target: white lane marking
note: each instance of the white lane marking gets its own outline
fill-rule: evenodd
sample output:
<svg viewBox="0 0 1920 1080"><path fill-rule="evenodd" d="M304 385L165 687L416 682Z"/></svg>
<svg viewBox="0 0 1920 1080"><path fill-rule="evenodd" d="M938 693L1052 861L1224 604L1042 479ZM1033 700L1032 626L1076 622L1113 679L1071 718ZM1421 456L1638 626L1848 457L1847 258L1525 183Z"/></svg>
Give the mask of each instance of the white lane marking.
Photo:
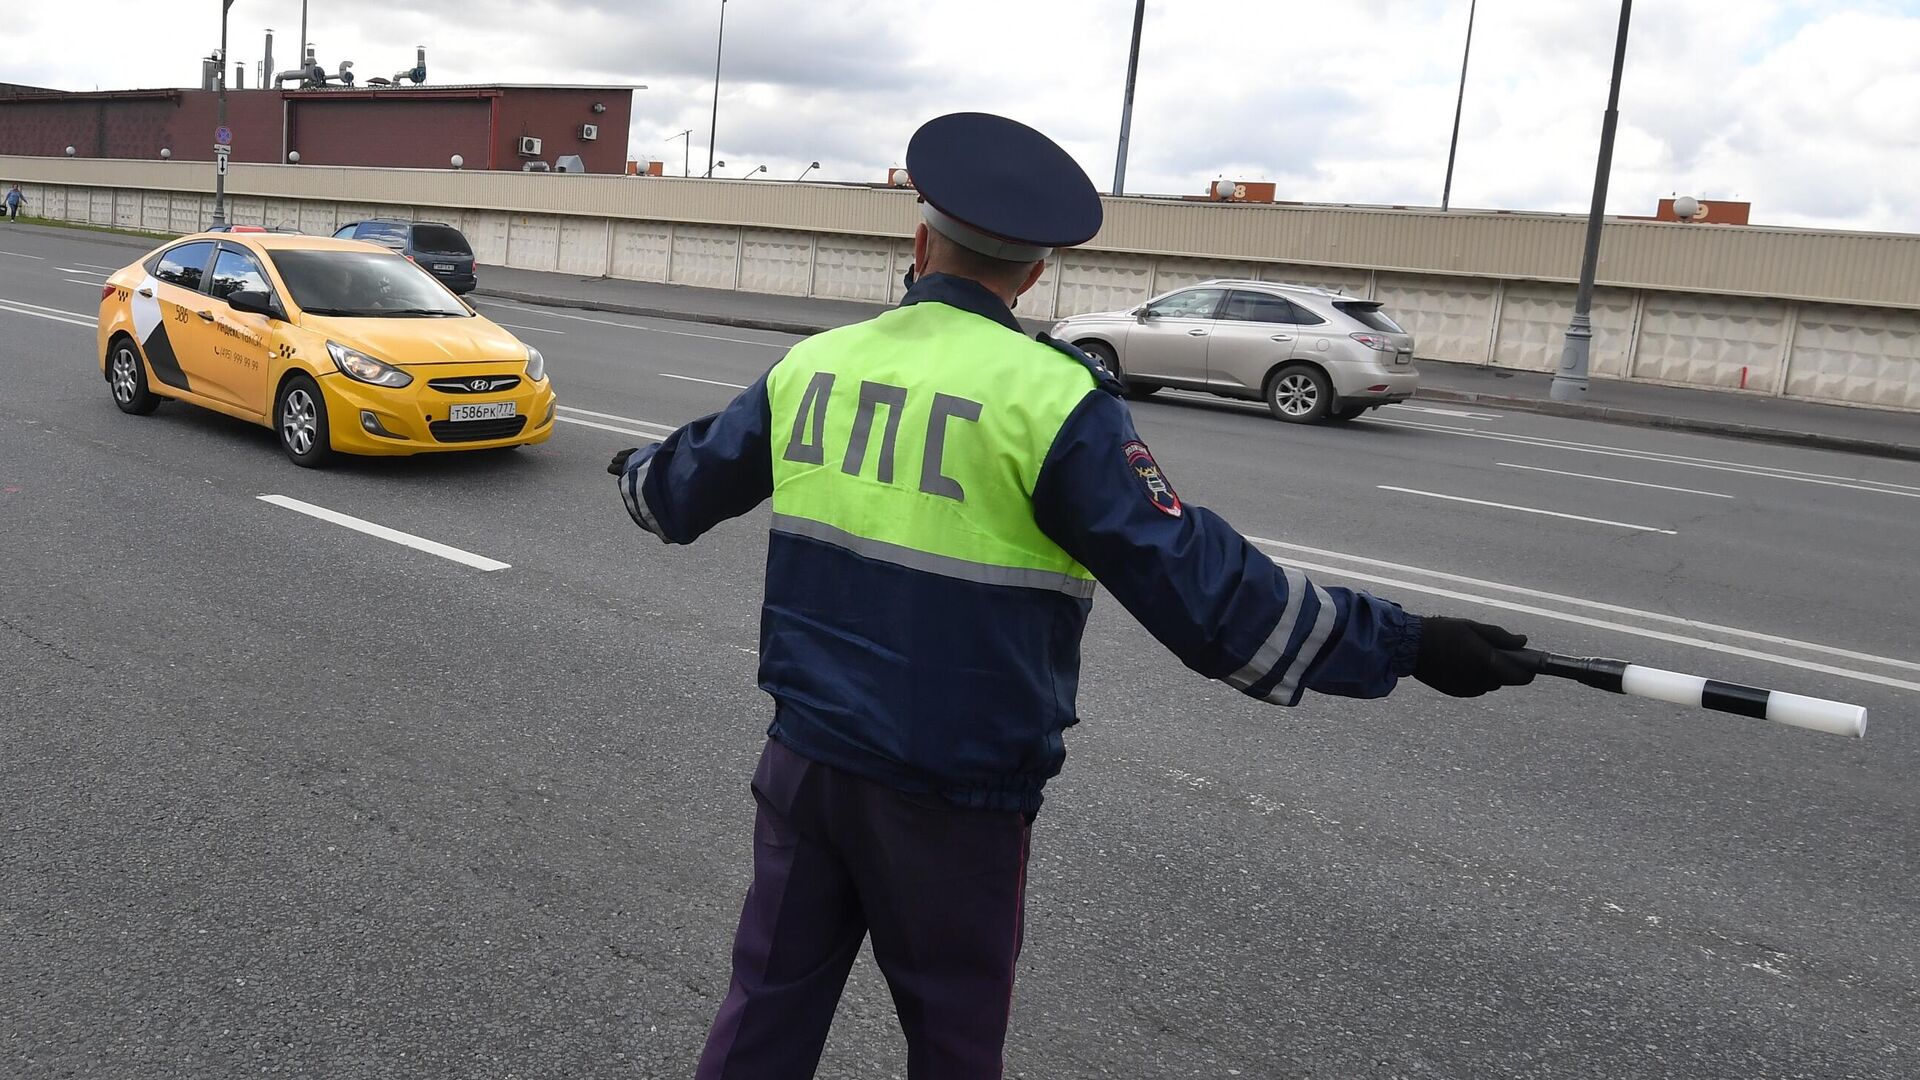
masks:
<svg viewBox="0 0 1920 1080"><path fill-rule="evenodd" d="M58 273L70 274L87 277L102 278L102 274L91 273L86 269L63 267L54 267L54 271Z"/></svg>
<svg viewBox="0 0 1920 1080"><path fill-rule="evenodd" d="M259 500L369 535L487 572L510 568L510 564L489 558L286 496L274 494L257 495Z"/></svg>
<svg viewBox="0 0 1920 1080"><path fill-rule="evenodd" d="M1636 636L1895 688L1920 692L1920 683L1706 640L1489 597L1302 560L1287 559L1283 565L1422 593Z"/></svg>
<svg viewBox="0 0 1920 1080"><path fill-rule="evenodd" d="M26 259L37 261L46 261L44 257L9 251L0 250L0 255L4 255Z"/></svg>
<svg viewBox="0 0 1920 1080"><path fill-rule="evenodd" d="M60 312L55 309L41 309L31 305L18 304L13 301L0 299L0 312L24 315L91 329L97 328L97 321L77 314Z"/></svg>
<svg viewBox="0 0 1920 1080"><path fill-rule="evenodd" d="M1419 406L1400 403L1393 403L1381 407L1385 409L1391 409L1481 420L1495 420L1503 418L1501 414L1480 413L1429 406Z"/></svg>
<svg viewBox="0 0 1920 1080"><path fill-rule="evenodd" d="M636 325L608 320L560 313L541 308L490 301L474 301L479 305L534 313L545 317L569 320L644 332L736 343L785 350L791 348L791 343L778 343Z"/></svg>
<svg viewBox="0 0 1920 1080"><path fill-rule="evenodd" d="M667 433L621 427L564 415L556 415L556 421L612 432L657 442L665 440Z"/></svg>
<svg viewBox="0 0 1920 1080"><path fill-rule="evenodd" d="M73 263L74 266L103 271L111 273L123 268L100 266L77 261Z"/></svg>
<svg viewBox="0 0 1920 1080"><path fill-rule="evenodd" d="M99 280L89 280L77 278L63 278L65 282L84 285L96 290L100 289L105 283Z"/></svg>
<svg viewBox="0 0 1920 1080"><path fill-rule="evenodd" d="M496 321L496 325L507 328L532 331L564 336L567 331L556 330L548 328L535 327Z"/></svg>
<svg viewBox="0 0 1920 1080"><path fill-rule="evenodd" d="M1627 616L1682 626L1697 630L1734 636L1781 646L1834 655L1856 661L1920 671L1920 663L1870 654L1727 626L1493 581L1255 536L1247 536L1249 541L1262 546L1333 558L1349 562L1505 592Z"/></svg>
<svg viewBox="0 0 1920 1080"><path fill-rule="evenodd" d="M1675 492L1723 498L1734 498L1728 494L1635 481L1618 478L1551 469L1506 462L1496 462L1498 466L1564 476L1590 479Z"/></svg>
<svg viewBox="0 0 1920 1080"><path fill-rule="evenodd" d="M1376 485L1381 490L1411 494L1451 501L1498 508L1584 522L1668 535L1677 535L1676 531L1654 527L1595 518L1530 507L1488 501L1428 491L1384 485Z"/></svg>
<svg viewBox="0 0 1920 1080"><path fill-rule="evenodd" d="M1481 431L1415 421L1375 418L1358 422L1413 428L1540 448L1553 449L1685 466L1773 479L1787 480L1892 495L1920 498L1920 487L1881 481L1851 482L1852 478L1706 459L1526 436Z"/></svg>
<svg viewBox="0 0 1920 1080"><path fill-rule="evenodd" d="M678 380L739 389L747 389L746 385L681 375L672 373L660 372L661 377Z"/></svg>
<svg viewBox="0 0 1920 1080"><path fill-rule="evenodd" d="M560 412L594 417L602 420L615 421L632 427L657 429L664 433L670 433L677 429L675 426L621 416L616 414L607 414L563 405L558 407Z"/></svg>

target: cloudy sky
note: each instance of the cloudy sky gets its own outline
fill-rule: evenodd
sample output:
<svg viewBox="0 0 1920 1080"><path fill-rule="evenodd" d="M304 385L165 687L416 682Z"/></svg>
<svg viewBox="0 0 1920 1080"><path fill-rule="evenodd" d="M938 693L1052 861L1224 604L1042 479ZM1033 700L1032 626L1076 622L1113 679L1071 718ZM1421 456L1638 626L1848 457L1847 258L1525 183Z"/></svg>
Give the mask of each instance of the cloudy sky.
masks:
<svg viewBox="0 0 1920 1080"><path fill-rule="evenodd" d="M1645 214L1668 193L1752 201L1756 223L1920 232L1920 0L1639 0L1630 44L1609 210ZM1131 192L1198 193L1215 177L1276 181L1283 199L1437 205L1442 184L1469 0L1148 0L1127 187ZM824 179L881 180L922 119L961 108L1003 112L1047 131L1070 149L1104 190L1111 181L1134 0L728 0L717 152L732 176L765 162L772 178L793 178L813 159ZM310 34L326 67L351 58L362 77L410 66L414 44L427 45L432 82L604 82L648 85L636 95L630 156L682 164L681 130L689 129L696 174L706 166L718 0L312 0ZM1479 0L1453 204L1468 207L1580 211L1587 205L1617 13L1613 0ZM217 5L210 0L23 0L0 8L0 81L78 89L197 85L199 57L218 45ZM276 28L280 60L294 55L298 0L237 0L231 14L234 59L258 60L262 29Z"/></svg>

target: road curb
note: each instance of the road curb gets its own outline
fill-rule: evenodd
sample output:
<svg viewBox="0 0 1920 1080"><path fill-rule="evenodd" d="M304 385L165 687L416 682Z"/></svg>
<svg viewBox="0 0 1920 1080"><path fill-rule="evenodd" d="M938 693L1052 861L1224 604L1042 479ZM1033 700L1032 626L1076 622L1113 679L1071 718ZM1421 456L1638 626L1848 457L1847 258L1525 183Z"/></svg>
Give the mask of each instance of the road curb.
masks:
<svg viewBox="0 0 1920 1080"><path fill-rule="evenodd" d="M1889 443L1833 435L1630 410L1609 406L1562 402L1533 398L1424 387L1415 394L1415 400L1443 403L1471 404L1640 427L1680 431L1904 460L1920 461L1920 445Z"/></svg>
<svg viewBox="0 0 1920 1080"><path fill-rule="evenodd" d="M809 335L836 328L841 323L814 323L634 305L579 298L554 296L511 290L479 288L472 295L539 305L725 326L801 335Z"/></svg>

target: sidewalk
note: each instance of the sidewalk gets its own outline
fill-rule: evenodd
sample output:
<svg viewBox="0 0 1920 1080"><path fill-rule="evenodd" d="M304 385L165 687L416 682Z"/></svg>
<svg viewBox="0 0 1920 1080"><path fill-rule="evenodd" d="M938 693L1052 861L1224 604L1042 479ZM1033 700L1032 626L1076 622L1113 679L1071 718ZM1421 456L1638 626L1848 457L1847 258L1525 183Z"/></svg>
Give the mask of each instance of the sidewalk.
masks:
<svg viewBox="0 0 1920 1080"><path fill-rule="evenodd" d="M1595 378L1586 403L1561 403L1549 399L1549 374L1427 360L1421 362L1422 387L1416 399L1531 412L1920 461L1920 414L1797 401L1736 392L1678 388ZM859 321L884 310L884 305L760 294L482 266L480 295L544 304L805 334ZM1048 324L1025 319L1031 330L1045 329Z"/></svg>

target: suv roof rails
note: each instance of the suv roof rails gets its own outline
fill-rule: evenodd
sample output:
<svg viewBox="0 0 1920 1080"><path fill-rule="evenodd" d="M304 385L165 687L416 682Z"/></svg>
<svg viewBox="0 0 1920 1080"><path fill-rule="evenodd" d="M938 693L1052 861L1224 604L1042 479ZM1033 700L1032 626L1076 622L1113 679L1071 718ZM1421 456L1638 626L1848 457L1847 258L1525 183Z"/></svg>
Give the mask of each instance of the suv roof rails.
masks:
<svg viewBox="0 0 1920 1080"><path fill-rule="evenodd" d="M1318 287L1287 282L1252 279L1212 279L1196 284L1203 285L1249 286L1326 296L1343 296L1344 294Z"/></svg>

